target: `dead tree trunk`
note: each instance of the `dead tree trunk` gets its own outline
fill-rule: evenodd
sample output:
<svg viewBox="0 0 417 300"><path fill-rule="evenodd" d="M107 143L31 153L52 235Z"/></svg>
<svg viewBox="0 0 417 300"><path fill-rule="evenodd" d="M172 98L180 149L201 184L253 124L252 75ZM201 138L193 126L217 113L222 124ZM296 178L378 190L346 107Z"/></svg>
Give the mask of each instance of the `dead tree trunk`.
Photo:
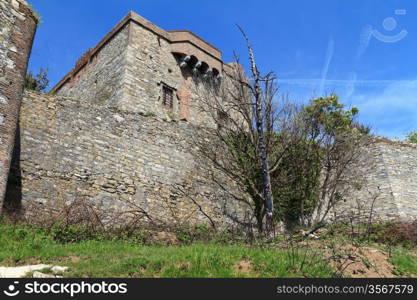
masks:
<svg viewBox="0 0 417 300"><path fill-rule="evenodd" d="M271 235L274 229L273 212L273 198L271 186L270 172L267 147L265 138L264 127L263 96L260 84L263 79L261 77L256 65L252 47L249 42L249 40L243 30L239 27L246 41L250 57L251 71L254 82L252 90L254 98L255 114L254 114L258 139L257 150L259 154L259 160L260 170L262 177L262 186L265 205L266 220L265 229L267 234Z"/></svg>

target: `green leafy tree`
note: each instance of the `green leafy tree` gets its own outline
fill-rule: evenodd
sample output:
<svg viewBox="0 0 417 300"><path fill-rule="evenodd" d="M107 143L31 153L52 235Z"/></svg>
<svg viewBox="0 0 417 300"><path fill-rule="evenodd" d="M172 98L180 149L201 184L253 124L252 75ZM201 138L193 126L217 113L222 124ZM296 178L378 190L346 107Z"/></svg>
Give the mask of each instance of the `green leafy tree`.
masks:
<svg viewBox="0 0 417 300"><path fill-rule="evenodd" d="M45 92L45 91L49 84L48 73L48 68L40 68L39 72L35 75L30 71L26 74L25 81L25 87L26 89L35 91L40 92Z"/></svg>
<svg viewBox="0 0 417 300"><path fill-rule="evenodd" d="M366 135L367 128L357 123L354 117L359 113L357 108L346 109L335 94L316 99L306 106L299 109L284 98L280 101L276 96L278 89L275 75L271 72L261 76L256 64L252 48L244 33L249 53L251 72L248 78L238 60L230 67L221 81L208 80L203 76L195 76L197 84L193 85L195 95L199 95L198 107L200 112L209 117L214 124L200 127L193 141L204 157L212 161L214 167L236 184L238 191L231 191L222 179L213 180L225 191L232 195L234 200L247 204L252 211L249 223L255 218L259 232L264 232L269 236L274 230L274 223L279 222L290 230L296 225L319 226L337 202L343 199L345 185L352 182L348 173L357 158L361 137Z"/></svg>
<svg viewBox="0 0 417 300"><path fill-rule="evenodd" d="M362 176L359 169L354 167L361 155L361 149L365 144L370 133L370 129L357 123L355 118L359 112L358 108L354 107L350 109L346 109L344 105L340 103L337 95L333 94L327 97L321 97L310 102L302 111L302 117L304 139L308 142L309 146L307 150L312 152L313 157L317 157L321 167L321 171L315 175L319 188L318 198L314 200L314 211L308 220L308 225L316 228L322 224L332 209L341 201L343 201L358 178Z"/></svg>
<svg viewBox="0 0 417 300"><path fill-rule="evenodd" d="M406 139L407 142L413 143L417 143L417 131L413 131L409 133L408 132Z"/></svg>
<svg viewBox="0 0 417 300"><path fill-rule="evenodd" d="M319 198L320 172L322 167L319 152L319 147L316 143L300 139L295 143L288 147L281 160L280 166L271 174L273 190L275 200L275 209L276 213L275 217L277 221L282 221L288 229L298 225L304 225L309 222L306 221L313 213Z"/></svg>

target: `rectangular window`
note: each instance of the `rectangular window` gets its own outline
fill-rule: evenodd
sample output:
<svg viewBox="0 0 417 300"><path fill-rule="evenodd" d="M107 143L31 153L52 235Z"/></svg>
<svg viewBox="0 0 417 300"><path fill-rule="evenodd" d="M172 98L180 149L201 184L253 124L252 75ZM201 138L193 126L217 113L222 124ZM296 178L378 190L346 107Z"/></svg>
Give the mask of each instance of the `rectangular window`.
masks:
<svg viewBox="0 0 417 300"><path fill-rule="evenodd" d="M171 88L165 85L162 85L162 105L166 106L164 107L172 108L173 106L173 100L174 90Z"/></svg>

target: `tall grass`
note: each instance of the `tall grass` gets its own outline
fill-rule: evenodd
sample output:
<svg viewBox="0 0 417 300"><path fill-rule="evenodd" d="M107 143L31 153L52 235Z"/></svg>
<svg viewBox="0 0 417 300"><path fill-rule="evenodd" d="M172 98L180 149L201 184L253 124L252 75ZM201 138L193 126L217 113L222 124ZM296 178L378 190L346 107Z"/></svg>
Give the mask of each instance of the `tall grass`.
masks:
<svg viewBox="0 0 417 300"><path fill-rule="evenodd" d="M70 271L64 276L81 277L221 277L328 277L333 276L333 270L317 256L311 261L306 260L306 255L302 253L292 253L272 247L250 247L244 244L236 245L223 245L211 243L195 243L190 245L162 246L151 246L128 240L96 240L92 239L75 242L62 243L55 240L51 234L42 230L23 225L11 225L2 223L0 227L0 265L16 265L34 262L70 266ZM238 267L241 261L246 263L247 267L242 269Z"/></svg>

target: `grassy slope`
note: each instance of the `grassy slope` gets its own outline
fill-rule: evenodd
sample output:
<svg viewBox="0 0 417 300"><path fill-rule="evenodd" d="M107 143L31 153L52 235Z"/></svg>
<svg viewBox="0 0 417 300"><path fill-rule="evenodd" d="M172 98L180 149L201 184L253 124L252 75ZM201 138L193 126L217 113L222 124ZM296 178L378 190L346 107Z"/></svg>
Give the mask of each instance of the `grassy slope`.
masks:
<svg viewBox="0 0 417 300"><path fill-rule="evenodd" d="M411 254L407 251L401 248L396 248L392 253L391 263L395 266L395 273L402 277L406 277L411 276L416 277L417 275L417 256Z"/></svg>
<svg viewBox="0 0 417 300"><path fill-rule="evenodd" d="M244 244L228 245L222 245L217 243L197 244L182 246L145 246L140 244L137 239L121 240L89 240L73 243L59 243L52 238L50 234L23 225L13 226L0 222L0 265L12 266L17 265L43 263L70 266L70 271L64 275L70 277L332 277L336 274L323 259L321 246L316 246L313 252L298 248L268 247L250 247ZM393 247L389 250L380 243L379 247L391 253L391 262L395 267L395 272L399 277L417 276L417 260L414 252L401 247ZM332 241L338 243L344 243L340 238L333 237Z"/></svg>
<svg viewBox="0 0 417 300"><path fill-rule="evenodd" d="M244 245L235 245L229 246L213 244L198 244L187 246L145 246L127 241L84 241L76 243L60 244L44 233L35 231L27 227L15 227L8 225L0 224L0 265L9 265L39 263L49 263L69 266L71 271L65 275L71 277L296 277L331 277L333 273L332 269L318 258L313 262L307 263L303 253L293 253L271 248L251 248ZM246 264L249 260L250 268L243 267L239 269L236 264L242 261Z"/></svg>

